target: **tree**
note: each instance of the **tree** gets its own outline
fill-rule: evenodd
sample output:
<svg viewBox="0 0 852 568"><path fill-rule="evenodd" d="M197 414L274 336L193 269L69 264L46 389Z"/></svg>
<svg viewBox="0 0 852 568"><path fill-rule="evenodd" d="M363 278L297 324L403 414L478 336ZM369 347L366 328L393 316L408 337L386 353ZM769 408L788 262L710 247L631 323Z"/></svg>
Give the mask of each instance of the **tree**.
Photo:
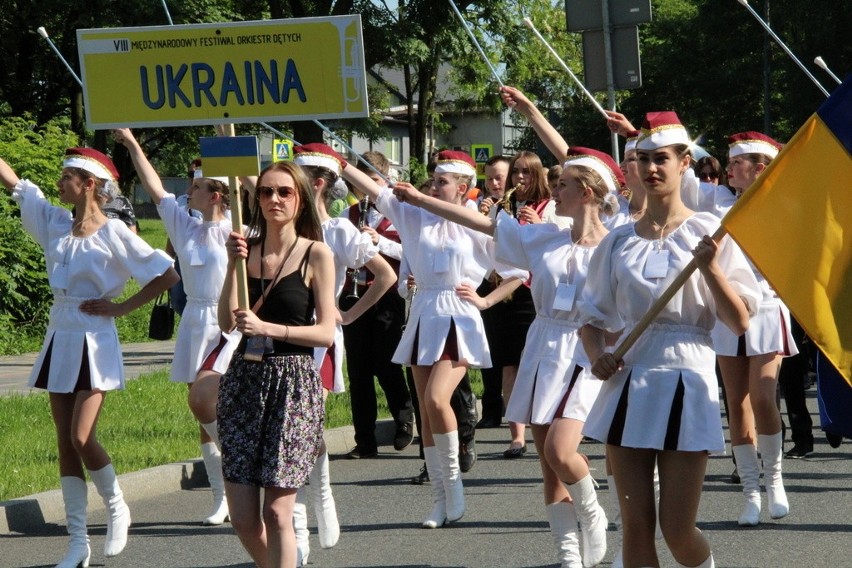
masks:
<svg viewBox="0 0 852 568"><path fill-rule="evenodd" d="M0 354L5 354L19 345L23 335L42 335L46 323L52 294L45 277L44 251L25 233L21 225L19 208L10 198L8 192L3 192L0 202L0 263L4 267L0 274ZM29 116L0 119L0 154L22 179L28 179L36 183L49 198L57 199L56 181L61 171L61 157L66 147L78 145L77 137L70 131L68 119L55 119L40 128Z"/></svg>

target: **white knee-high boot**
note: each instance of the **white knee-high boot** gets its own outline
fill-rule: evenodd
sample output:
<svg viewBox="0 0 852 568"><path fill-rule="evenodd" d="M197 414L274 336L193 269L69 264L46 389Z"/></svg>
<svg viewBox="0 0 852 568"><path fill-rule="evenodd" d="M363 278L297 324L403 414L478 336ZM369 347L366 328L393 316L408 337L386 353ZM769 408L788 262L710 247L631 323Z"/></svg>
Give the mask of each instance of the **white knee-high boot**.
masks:
<svg viewBox="0 0 852 568"><path fill-rule="evenodd" d="M785 517L789 512L789 506L782 478L782 457L783 441L781 431L773 435L758 435L758 444L760 448L764 469L764 482L767 492L770 516L774 519Z"/></svg>
<svg viewBox="0 0 852 568"><path fill-rule="evenodd" d="M202 456L213 497L213 505L211 511L206 518L202 521L203 525L216 526L223 524L229 517L229 512L225 492L224 480L222 470L222 459L221 454L215 443L210 442L201 445Z"/></svg>
<svg viewBox="0 0 852 568"><path fill-rule="evenodd" d="M106 540L104 548L104 556L111 557L120 554L126 546L128 532L131 522L130 510L124 500L112 463L100 469L88 471L108 511Z"/></svg>
<svg viewBox="0 0 852 568"><path fill-rule="evenodd" d="M743 508L738 520L739 526L756 526L760 521L761 504L760 485L759 481L760 473L760 465L755 446L751 444L732 446L743 488L744 502Z"/></svg>
<svg viewBox="0 0 852 568"><path fill-rule="evenodd" d="M445 434L432 434L438 454L442 471L444 489L446 500L446 510L447 522L453 522L459 520L465 513L465 504L462 479L459 463L459 443L457 431L452 431Z"/></svg>
<svg viewBox="0 0 852 568"><path fill-rule="evenodd" d="M297 552L297 567L305 566L308 562L308 558L310 553L309 532L307 518L307 499L306 488L303 486L297 490L296 501L294 505L293 522L296 540Z"/></svg>
<svg viewBox="0 0 852 568"><path fill-rule="evenodd" d="M66 526L70 539L67 553L61 561L57 564L56 568L77 568L81 566L85 568L89 567L90 549L86 523L87 517L87 486L85 480L72 476L64 476L60 479L66 517Z"/></svg>
<svg viewBox="0 0 852 568"><path fill-rule="evenodd" d="M430 513L426 516L422 522L422 527L431 529L438 528L444 525L447 519L446 508L446 500L443 479L443 473L437 448L434 446L429 447L423 446L424 458L430 481L433 507Z"/></svg>
<svg viewBox="0 0 852 568"><path fill-rule="evenodd" d="M317 459L309 478L314 509L317 521L320 544L322 548L331 548L337 544L340 534L340 528L330 482L330 477L328 453L324 451Z"/></svg>
<svg viewBox="0 0 852 568"><path fill-rule="evenodd" d="M601 562L606 554L607 546L606 540L607 518L605 512L598 502L592 478L590 474L577 482L566 486L571 497L578 517L582 534L583 548L583 566L588 567L595 566Z"/></svg>
<svg viewBox="0 0 852 568"><path fill-rule="evenodd" d="M215 444L221 451L221 447L218 430L218 423L215 419L213 422L207 423L202 424L202 427Z"/></svg>
<svg viewBox="0 0 852 568"><path fill-rule="evenodd" d="M675 564L679 568L715 568L715 564L712 553L707 559L697 566L693 567L687 567L678 563ZM739 461L738 464L739 466Z"/></svg>
<svg viewBox="0 0 852 568"><path fill-rule="evenodd" d="M561 568L582 568L582 563L577 532L578 527L576 514L573 504L565 502L558 502L546 506L551 532L557 553L557 558L560 563Z"/></svg>

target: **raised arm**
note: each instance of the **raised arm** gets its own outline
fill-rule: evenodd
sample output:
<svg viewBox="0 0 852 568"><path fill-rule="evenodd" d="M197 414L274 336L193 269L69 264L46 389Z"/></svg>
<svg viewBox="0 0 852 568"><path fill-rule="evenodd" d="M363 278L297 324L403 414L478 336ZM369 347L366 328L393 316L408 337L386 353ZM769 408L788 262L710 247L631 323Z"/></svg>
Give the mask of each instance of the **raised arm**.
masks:
<svg viewBox="0 0 852 568"><path fill-rule="evenodd" d="M159 205L166 193L158 174L145 155L140 145L134 136L131 130L127 128L115 129L113 133L116 141L124 146L128 149L130 156L144 189L148 194L155 205Z"/></svg>
<svg viewBox="0 0 852 568"><path fill-rule="evenodd" d="M526 117L540 139L548 148L560 164L566 159L569 146L563 137L547 120L534 104L519 90L510 86L503 86L500 90L501 97L506 105L513 108Z"/></svg>
<svg viewBox="0 0 852 568"><path fill-rule="evenodd" d="M488 216L467 207L446 202L422 193L410 184L402 182L394 185L394 193L399 200L424 209L434 214L456 223L477 231L493 236L496 225L496 219L492 219Z"/></svg>
<svg viewBox="0 0 852 568"><path fill-rule="evenodd" d="M610 130L624 137L629 137L636 130L624 114L615 111L605 110L608 117L607 124Z"/></svg>
<svg viewBox="0 0 852 568"><path fill-rule="evenodd" d="M365 173L354 167L347 167L343 169L342 176L346 181L348 181L371 199L375 201L380 194L381 188L376 182Z"/></svg>
<svg viewBox="0 0 852 568"><path fill-rule="evenodd" d="M12 169L1 157L0 160L0 180L7 189L12 190L16 186L19 181L17 174Z"/></svg>

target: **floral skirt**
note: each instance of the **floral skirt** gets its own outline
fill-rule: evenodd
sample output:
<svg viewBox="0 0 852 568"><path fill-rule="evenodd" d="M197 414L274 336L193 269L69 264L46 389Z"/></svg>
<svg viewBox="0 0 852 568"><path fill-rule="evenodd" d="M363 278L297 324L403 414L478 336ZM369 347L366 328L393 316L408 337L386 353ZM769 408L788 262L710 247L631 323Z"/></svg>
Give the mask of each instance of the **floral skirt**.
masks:
<svg viewBox="0 0 852 568"><path fill-rule="evenodd" d="M234 356L227 372L221 377L217 413L222 453L224 478L230 482L259 487L298 488L305 484L317 458L322 440L324 412L321 380L310 355L265 356L262 362L246 361L238 351Z"/></svg>

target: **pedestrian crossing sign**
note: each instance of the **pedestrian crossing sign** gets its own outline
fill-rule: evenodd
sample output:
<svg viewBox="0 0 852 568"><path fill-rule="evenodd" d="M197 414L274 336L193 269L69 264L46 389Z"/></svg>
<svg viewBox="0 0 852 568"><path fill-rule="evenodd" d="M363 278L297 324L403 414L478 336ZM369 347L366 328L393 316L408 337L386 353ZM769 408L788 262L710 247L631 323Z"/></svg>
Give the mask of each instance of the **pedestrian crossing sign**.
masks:
<svg viewBox="0 0 852 568"><path fill-rule="evenodd" d="M272 161L274 162L292 160L293 156L293 144L292 140L278 139L273 139L273 150Z"/></svg>
<svg viewBox="0 0 852 568"><path fill-rule="evenodd" d="M477 179L481 180L485 178L484 171L484 165L493 155L493 145L489 144L471 144L471 153L476 163Z"/></svg>

